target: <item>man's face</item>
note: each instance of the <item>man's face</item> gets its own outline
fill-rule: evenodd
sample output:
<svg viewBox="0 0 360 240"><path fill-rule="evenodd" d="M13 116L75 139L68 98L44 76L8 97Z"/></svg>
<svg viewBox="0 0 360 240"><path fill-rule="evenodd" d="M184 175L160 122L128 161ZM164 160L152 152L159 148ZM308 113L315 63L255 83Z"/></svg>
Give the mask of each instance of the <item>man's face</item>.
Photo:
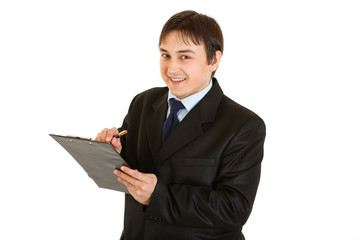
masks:
<svg viewBox="0 0 360 240"><path fill-rule="evenodd" d="M160 45L160 51L161 55L160 60L160 69L162 77L172 94L173 94L180 99L185 98L202 90L208 85L211 79L212 72L216 70L220 61L221 57L220 51L217 52L215 60L209 66L205 49L204 44L196 45L189 41L189 43L184 43L180 34L175 31L171 31Z"/></svg>

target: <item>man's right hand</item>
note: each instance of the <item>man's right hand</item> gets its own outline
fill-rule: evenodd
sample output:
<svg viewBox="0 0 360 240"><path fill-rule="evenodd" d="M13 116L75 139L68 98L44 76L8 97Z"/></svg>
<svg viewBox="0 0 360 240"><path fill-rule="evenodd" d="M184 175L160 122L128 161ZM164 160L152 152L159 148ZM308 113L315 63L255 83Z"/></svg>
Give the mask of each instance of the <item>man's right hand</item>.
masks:
<svg viewBox="0 0 360 240"><path fill-rule="evenodd" d="M115 138L115 136L119 133L118 129L114 127L115 128L108 129L106 128L101 131L94 140L97 141L107 142L111 143L115 150L120 154L122 148L120 140L120 138Z"/></svg>

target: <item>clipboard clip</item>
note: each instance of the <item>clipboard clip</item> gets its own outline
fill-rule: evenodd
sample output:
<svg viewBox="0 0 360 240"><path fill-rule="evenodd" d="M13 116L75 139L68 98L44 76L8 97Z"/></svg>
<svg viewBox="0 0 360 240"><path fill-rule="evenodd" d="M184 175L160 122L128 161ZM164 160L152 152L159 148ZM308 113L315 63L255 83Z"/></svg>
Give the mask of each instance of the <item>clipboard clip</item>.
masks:
<svg viewBox="0 0 360 240"><path fill-rule="evenodd" d="M73 138L86 140L91 141L95 141L91 138L83 137L71 135L67 135L67 137Z"/></svg>

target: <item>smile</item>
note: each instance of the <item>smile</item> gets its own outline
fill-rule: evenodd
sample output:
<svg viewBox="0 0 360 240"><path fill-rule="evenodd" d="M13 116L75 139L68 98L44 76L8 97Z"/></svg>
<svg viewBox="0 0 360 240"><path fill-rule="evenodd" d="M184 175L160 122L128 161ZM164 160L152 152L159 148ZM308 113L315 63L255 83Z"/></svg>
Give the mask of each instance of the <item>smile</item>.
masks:
<svg viewBox="0 0 360 240"><path fill-rule="evenodd" d="M187 78L170 78L172 81L177 82L183 81Z"/></svg>

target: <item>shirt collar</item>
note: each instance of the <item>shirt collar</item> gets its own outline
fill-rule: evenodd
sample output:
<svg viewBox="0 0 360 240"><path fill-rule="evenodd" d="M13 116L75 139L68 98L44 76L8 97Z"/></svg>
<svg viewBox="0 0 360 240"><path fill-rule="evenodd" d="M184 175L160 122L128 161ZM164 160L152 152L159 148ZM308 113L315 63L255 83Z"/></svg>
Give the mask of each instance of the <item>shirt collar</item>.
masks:
<svg viewBox="0 0 360 240"><path fill-rule="evenodd" d="M183 99L179 99L169 91L168 94L168 104L170 98L174 98L177 100L182 102L182 103L185 107L187 111L189 111L205 96L210 90L213 85L213 81L211 78L211 80L207 87L205 88L201 91L191 95Z"/></svg>

